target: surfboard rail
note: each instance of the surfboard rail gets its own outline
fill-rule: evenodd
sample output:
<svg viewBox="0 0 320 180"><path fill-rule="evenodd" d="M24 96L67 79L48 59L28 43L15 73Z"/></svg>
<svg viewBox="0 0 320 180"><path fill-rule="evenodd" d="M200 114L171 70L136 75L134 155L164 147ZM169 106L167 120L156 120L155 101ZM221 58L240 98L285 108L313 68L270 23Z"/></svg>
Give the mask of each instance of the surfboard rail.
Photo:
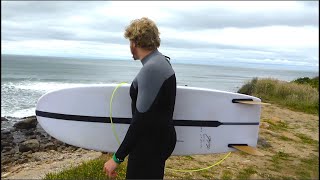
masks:
<svg viewBox="0 0 320 180"><path fill-rule="evenodd" d="M112 131L116 131L121 141L124 137L132 119L131 102L128 84L119 87L114 97L112 104L112 111L110 111L110 99L117 84L105 84L97 86L87 86L72 88L61 89L44 94L37 102L36 113L37 119L39 123L48 134L57 139L71 145L88 149L106 152L113 152L117 150L119 145ZM238 103L245 99L250 99L250 101L260 102L259 98L247 95L216 90L192 87L182 87L178 86L173 120L177 135L177 143L173 155L184 155L207 154L222 153L238 150L233 147L228 147L228 144L236 143L238 144L242 143L252 147L256 147L258 139L261 107L258 105L238 105L233 103Z"/></svg>

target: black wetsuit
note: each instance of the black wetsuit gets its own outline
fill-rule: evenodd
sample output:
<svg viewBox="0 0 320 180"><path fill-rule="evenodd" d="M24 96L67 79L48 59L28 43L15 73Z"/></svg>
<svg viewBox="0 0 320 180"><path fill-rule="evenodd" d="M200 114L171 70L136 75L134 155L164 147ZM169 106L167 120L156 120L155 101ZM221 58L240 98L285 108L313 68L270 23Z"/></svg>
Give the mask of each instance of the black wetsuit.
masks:
<svg viewBox="0 0 320 180"><path fill-rule="evenodd" d="M173 116L176 94L176 80L175 73L166 57L157 50L154 51L141 60L143 66L131 85L130 90L130 94L132 101L132 121L124 139L116 153L116 158L123 159L129 154L126 178L129 179L162 179L164 175L165 162L172 153L176 144L176 133L173 124Z"/></svg>

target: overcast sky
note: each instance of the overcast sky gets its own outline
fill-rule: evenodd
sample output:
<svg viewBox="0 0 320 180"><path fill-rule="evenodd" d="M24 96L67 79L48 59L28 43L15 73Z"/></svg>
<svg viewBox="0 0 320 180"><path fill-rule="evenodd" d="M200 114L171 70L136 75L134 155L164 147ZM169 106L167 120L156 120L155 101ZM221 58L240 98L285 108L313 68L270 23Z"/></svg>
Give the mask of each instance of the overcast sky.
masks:
<svg viewBox="0 0 320 180"><path fill-rule="evenodd" d="M159 1L126 2L100 1L91 2L87 1L35 1L1 1L1 46L3 54L21 54L78 57L82 57L131 59L128 40L123 37L125 27L135 18L148 17L156 23L160 31L161 45L159 49L163 54L170 56L173 62L185 62L224 63L228 64L241 63L293 66L304 68L318 69L319 63L319 14L318 1L235 1L231 2L215 1L204 1L200 2L190 1L183 2Z"/></svg>

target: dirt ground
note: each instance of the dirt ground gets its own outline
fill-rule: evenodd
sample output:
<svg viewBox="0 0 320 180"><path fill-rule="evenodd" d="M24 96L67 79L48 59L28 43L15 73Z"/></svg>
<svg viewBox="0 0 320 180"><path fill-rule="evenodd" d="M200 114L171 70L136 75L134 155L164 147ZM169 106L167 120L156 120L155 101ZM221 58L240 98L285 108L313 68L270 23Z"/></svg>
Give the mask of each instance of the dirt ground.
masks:
<svg viewBox="0 0 320 180"><path fill-rule="evenodd" d="M60 152L53 150L46 152L36 152L31 155L36 156L42 160L15 166L10 168L9 172L3 173L1 179L43 179L47 173L58 172L65 169L79 165L84 162L94 159L99 158L103 153L91 150L87 150L79 148L79 150L72 152Z"/></svg>
<svg viewBox="0 0 320 180"><path fill-rule="evenodd" d="M319 179L318 166L319 168L319 117L316 115L312 115L299 112L296 112L274 105L262 107L261 122L259 133L259 139L263 139L263 143L258 143L258 150L264 154L264 156L253 156L238 151L233 153L219 165L204 171L183 173L166 170L165 179L255 179ZM180 157L171 157L165 166L178 169L195 169L207 167L217 162L227 154L220 154L218 155L199 155Z"/></svg>
<svg viewBox="0 0 320 180"><path fill-rule="evenodd" d="M262 107L260 131L259 136L258 150L264 154L264 156L252 156L239 151L230 153L232 154L220 164L207 170L196 172L175 172L166 168L164 179L319 179L319 174L318 170L319 166L319 116L313 115L293 111L273 105ZM41 154L33 154L35 155L44 158L40 161L21 165L11 168L9 172L2 173L2 176L10 179L38 179L43 178L46 173L58 171L91 159L97 158L101 156L100 152L85 150L81 150L77 152L61 153L55 151L45 152ZM195 169L207 167L217 162L227 155L225 154L212 155L176 156L170 157L165 166L175 169Z"/></svg>

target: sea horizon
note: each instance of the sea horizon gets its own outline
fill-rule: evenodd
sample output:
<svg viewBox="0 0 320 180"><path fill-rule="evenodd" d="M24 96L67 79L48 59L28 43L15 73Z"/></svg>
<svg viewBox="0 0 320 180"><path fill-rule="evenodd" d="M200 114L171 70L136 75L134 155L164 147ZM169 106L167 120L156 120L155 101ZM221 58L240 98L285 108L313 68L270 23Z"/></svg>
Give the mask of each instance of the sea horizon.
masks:
<svg viewBox="0 0 320 180"><path fill-rule="evenodd" d="M219 61L215 61L213 57L212 59L204 60L196 61L198 60L187 60L175 59L171 60L171 63L175 64L175 63L179 64L190 65L196 64L194 65L205 65L216 66L231 67L250 68L257 69L255 68L270 70L279 70L300 71L315 72L319 73L319 66L307 66L299 65L277 64L264 63L254 62L239 62L227 61L223 62ZM1 56L18 56L33 57L54 58L60 59L87 60L102 60L123 61L134 61L133 59L114 57L106 57L84 56L69 56L47 55L41 55L19 54L1 54Z"/></svg>
<svg viewBox="0 0 320 180"><path fill-rule="evenodd" d="M98 59L63 57L43 56L15 55L1 54L1 90L1 117L11 117L20 118L34 115L35 108L37 100L44 94L51 90L80 86L126 82L130 84L142 66L141 62L135 61L131 59L126 60L106 59ZM285 81L291 81L301 77L313 77L318 76L318 71L271 69L255 68L249 67L200 64L186 64L172 60L171 63L176 73L178 86L186 86L214 89L232 92L237 92L242 85L254 78L273 78Z"/></svg>

